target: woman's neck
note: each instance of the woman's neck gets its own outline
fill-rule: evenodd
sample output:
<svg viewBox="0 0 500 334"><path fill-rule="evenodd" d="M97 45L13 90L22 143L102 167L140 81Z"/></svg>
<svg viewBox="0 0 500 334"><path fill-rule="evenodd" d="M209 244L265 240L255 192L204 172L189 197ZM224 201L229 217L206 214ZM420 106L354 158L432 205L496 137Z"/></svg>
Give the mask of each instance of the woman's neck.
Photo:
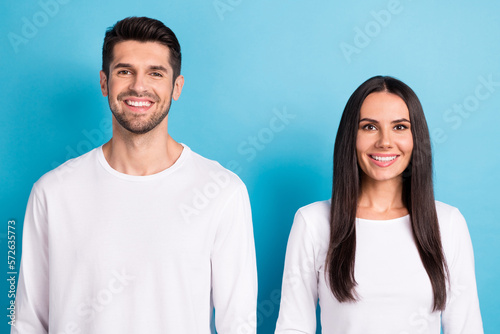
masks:
<svg viewBox="0 0 500 334"><path fill-rule="evenodd" d="M403 182L402 178L383 181L378 181L371 179L363 178L360 184L362 184L358 201L357 216L359 218L377 220L384 220L398 218L408 214L408 210L404 204L402 195L403 189Z"/></svg>

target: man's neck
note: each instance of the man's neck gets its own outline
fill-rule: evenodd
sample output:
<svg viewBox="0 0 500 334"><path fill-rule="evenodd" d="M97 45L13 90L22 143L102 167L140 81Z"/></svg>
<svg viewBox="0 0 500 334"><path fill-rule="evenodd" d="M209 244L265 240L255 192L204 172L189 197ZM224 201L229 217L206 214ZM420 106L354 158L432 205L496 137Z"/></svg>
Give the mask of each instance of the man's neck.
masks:
<svg viewBox="0 0 500 334"><path fill-rule="evenodd" d="M137 135L129 133L125 134L121 131L128 131L122 128L120 129L113 127L113 135L112 139L103 145L103 154L110 166L117 171L125 174L141 176L156 174L172 166L182 153L183 146L177 142L171 137L166 130L159 129L155 129L145 134Z"/></svg>

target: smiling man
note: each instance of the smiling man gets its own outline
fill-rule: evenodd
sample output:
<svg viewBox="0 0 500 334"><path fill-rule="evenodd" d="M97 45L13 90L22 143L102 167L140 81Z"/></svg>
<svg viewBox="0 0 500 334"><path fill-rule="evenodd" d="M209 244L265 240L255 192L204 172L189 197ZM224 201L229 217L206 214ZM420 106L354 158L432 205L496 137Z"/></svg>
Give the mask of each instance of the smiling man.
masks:
<svg viewBox="0 0 500 334"><path fill-rule="evenodd" d="M146 333L204 334L216 331L221 334L256 333L257 277L251 213L246 188L238 177L215 162L201 157L185 145L177 142L168 134L168 114L172 99L177 100L181 94L185 78L180 74L181 60L180 46L173 32L159 21L147 18L131 17L118 22L106 32L103 49L103 66L100 76L101 91L108 100L112 114L113 136L107 143L78 158L71 160L43 176L33 187L28 204L24 225L22 258L16 304L16 324L11 333L103 334Z"/></svg>

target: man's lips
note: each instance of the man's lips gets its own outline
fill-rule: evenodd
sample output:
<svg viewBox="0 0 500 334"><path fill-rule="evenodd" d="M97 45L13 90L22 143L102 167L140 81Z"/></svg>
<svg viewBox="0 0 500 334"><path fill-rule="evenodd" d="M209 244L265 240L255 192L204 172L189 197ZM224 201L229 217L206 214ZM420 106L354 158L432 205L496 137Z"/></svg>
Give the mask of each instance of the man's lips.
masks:
<svg viewBox="0 0 500 334"><path fill-rule="evenodd" d="M126 98L122 100L124 103L130 110L138 112L143 112L149 110L151 107L155 102L151 101L150 99L138 98Z"/></svg>

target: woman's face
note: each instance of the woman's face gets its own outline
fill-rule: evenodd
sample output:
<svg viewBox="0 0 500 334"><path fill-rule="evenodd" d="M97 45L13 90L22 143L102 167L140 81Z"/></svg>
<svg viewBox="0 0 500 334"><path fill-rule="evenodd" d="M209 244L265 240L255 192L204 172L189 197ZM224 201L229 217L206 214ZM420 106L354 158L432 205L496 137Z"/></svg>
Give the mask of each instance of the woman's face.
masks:
<svg viewBox="0 0 500 334"><path fill-rule="evenodd" d="M356 145L358 163L365 177L375 181L384 181L397 179L401 179L401 175L410 162L413 148L413 141L409 113L408 109L404 101L398 96L394 94L386 92L376 92L368 95L362 105L360 112L360 120L358 126Z"/></svg>

